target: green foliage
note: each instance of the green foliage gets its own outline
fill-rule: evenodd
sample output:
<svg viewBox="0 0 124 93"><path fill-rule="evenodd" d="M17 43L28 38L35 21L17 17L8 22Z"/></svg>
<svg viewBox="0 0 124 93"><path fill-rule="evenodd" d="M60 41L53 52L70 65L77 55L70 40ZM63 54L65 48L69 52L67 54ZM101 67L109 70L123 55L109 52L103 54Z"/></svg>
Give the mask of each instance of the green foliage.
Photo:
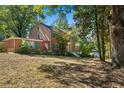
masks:
<svg viewBox="0 0 124 93"><path fill-rule="evenodd" d="M30 48L29 43L28 41L24 40L22 42L22 46L20 47Z"/></svg>
<svg viewBox="0 0 124 93"><path fill-rule="evenodd" d="M56 35L56 37L54 37L58 40L59 46L59 50L60 54L64 54L66 51L67 42L67 38L64 32L59 32L57 28L56 29L55 27L54 32Z"/></svg>
<svg viewBox="0 0 124 93"><path fill-rule="evenodd" d="M21 48L16 52L23 54L43 54L43 50L38 48L36 49L31 48L29 42L25 40L23 40L22 43Z"/></svg>
<svg viewBox="0 0 124 93"><path fill-rule="evenodd" d="M66 14L64 13L60 13L58 14L58 18L55 22L55 26L56 24L59 28L64 29L68 29L69 26L68 23L66 16Z"/></svg>
<svg viewBox="0 0 124 93"><path fill-rule="evenodd" d="M93 51L91 50L95 48L95 47L94 43L85 41L84 41L82 42L81 43L81 47L80 45L81 52L81 56L85 57L90 56L89 54Z"/></svg>
<svg viewBox="0 0 124 93"><path fill-rule="evenodd" d="M89 42L90 40L90 42L95 41L94 44L97 44L97 47L94 48L98 48L99 52L100 56L101 55L100 59L102 60L106 59L105 58L106 49L108 51L110 51L110 48L109 49L106 47L110 47L109 46L106 45L111 45L107 43L110 43L110 37L109 39L110 34L108 30L109 30L108 26L107 17L108 16L110 11L110 7L108 6L74 6L74 18L78 32L79 32L79 36L83 39L81 40L85 40Z"/></svg>
<svg viewBox="0 0 124 93"><path fill-rule="evenodd" d="M57 15L58 16L57 19L51 24L56 26L57 26L57 27L65 30L66 29L67 30L69 26L67 19L67 18L66 14L71 13L73 8L73 6L67 5L58 5L54 6L47 6L47 10L48 10L46 13L46 15Z"/></svg>
<svg viewBox="0 0 124 93"><path fill-rule="evenodd" d="M86 38L84 39L92 39L91 36L94 35L95 31L94 32L95 27L94 29L95 22L94 24L95 20L94 22L94 11L93 6L74 6L74 20L76 24L77 29L79 33L79 35L82 39Z"/></svg>
<svg viewBox="0 0 124 93"><path fill-rule="evenodd" d="M76 28L72 30L74 30L76 31L70 34L71 35L58 34L58 32L56 32L57 36L56 38L60 41L60 45L59 48L61 53L64 53L66 50L67 41L70 40L67 38L71 38L73 41L73 43L75 43L79 41L81 37L81 41L83 41L81 49L82 52L87 55L91 49L90 48L92 44L89 44L89 42L91 42L96 41L94 42L95 46L97 44L96 35L96 28L95 24L96 22L95 15L95 11L94 6L73 6L69 5L65 6L66 5L45 6L36 6L30 5L32 6L23 5L17 6L19 5L15 5L11 6L0 6L0 36L2 36L5 38L12 37L10 36L26 37L29 31L31 31L32 27L37 24L44 21L46 15L47 16L58 15L57 20L52 24L54 25L58 28L65 29L63 30L68 30L69 26L66 15L69 13L71 13L73 14L73 18L75 22ZM110 9L109 6L98 6L97 9L97 16L98 14L97 20L100 39L101 51L102 53L100 54L104 55L105 54L105 50L108 51L110 50L109 44L110 42L110 38L108 28L107 17L109 13ZM27 46L26 49L28 50ZM26 47L21 47L24 48ZM106 45L106 49L105 47Z"/></svg>
<svg viewBox="0 0 124 93"><path fill-rule="evenodd" d="M21 48L16 52L23 54L29 54L30 52L30 47L28 41L24 41L26 40L22 41L22 43Z"/></svg>
<svg viewBox="0 0 124 93"><path fill-rule="evenodd" d="M5 52L5 49L3 43L4 42L0 42L0 52Z"/></svg>
<svg viewBox="0 0 124 93"><path fill-rule="evenodd" d="M1 17L0 24L0 30L1 28L0 34L5 35L7 37L11 37L9 36L14 35L20 37L26 37L28 33L34 25L35 24L39 22L40 21L42 21L39 19L44 19L43 14L42 16L42 11L39 11L43 9L42 8L41 6L23 5L14 5L12 6L1 6L0 9L0 19Z"/></svg>

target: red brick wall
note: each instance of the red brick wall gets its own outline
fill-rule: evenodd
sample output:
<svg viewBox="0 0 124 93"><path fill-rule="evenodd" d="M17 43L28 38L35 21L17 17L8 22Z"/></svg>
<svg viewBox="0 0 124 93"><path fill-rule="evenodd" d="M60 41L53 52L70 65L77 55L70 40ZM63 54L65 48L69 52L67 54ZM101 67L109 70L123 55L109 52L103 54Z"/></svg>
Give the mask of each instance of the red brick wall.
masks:
<svg viewBox="0 0 124 93"><path fill-rule="evenodd" d="M4 41L4 47L7 52L11 52L14 51L14 45L13 47L14 43L12 38L11 40Z"/></svg>
<svg viewBox="0 0 124 93"><path fill-rule="evenodd" d="M9 40L5 40L4 43L4 47L7 52L15 52L17 50L21 47L22 40L20 39L7 39ZM15 47L14 45L15 43ZM15 40L15 41L14 42L14 40Z"/></svg>
<svg viewBox="0 0 124 93"><path fill-rule="evenodd" d="M42 42L38 42L38 45L40 49L47 50L45 46L45 43L48 44L48 51L50 48L50 42L48 41L44 41Z"/></svg>
<svg viewBox="0 0 124 93"><path fill-rule="evenodd" d="M30 32L29 37L31 39L38 39L38 35L39 31L37 27L34 27L32 31Z"/></svg>
<svg viewBox="0 0 124 93"><path fill-rule="evenodd" d="M44 41L48 41L50 43L48 44L51 51L51 46L52 36L51 38L52 31L48 28L41 24L37 25L39 26L35 26L29 35L29 38L32 39L38 39L38 35L40 31L41 32L44 34L44 38L43 39ZM40 46L42 46L41 44ZM48 37L48 38L47 39L47 37Z"/></svg>
<svg viewBox="0 0 124 93"><path fill-rule="evenodd" d="M16 39L9 39L4 41L4 46L6 51L9 52L15 52L21 47L22 41L24 39L18 38L14 38ZM48 45L48 50L50 50L50 41L39 41L35 40L37 41L33 40L33 42L37 42L38 44L38 48L41 49L46 50L45 43L49 44ZM31 41L32 43L32 40L28 40L27 38L28 43L29 42ZM14 45L15 43L15 47Z"/></svg>
<svg viewBox="0 0 124 93"><path fill-rule="evenodd" d="M22 43L22 39L15 39L15 51L16 51L20 48Z"/></svg>
<svg viewBox="0 0 124 93"><path fill-rule="evenodd" d="M48 38L44 38L44 40L48 40L51 41L51 35L52 31L46 27L42 25L39 26L40 32L41 30L43 34L49 38L47 39Z"/></svg>
<svg viewBox="0 0 124 93"><path fill-rule="evenodd" d="M38 39L38 33L41 32L46 36L42 39L44 40L48 40L46 37L50 38L49 39L50 42L51 40L51 33L52 31L48 28L41 24L37 26L33 28L33 29L29 35L29 38L32 39Z"/></svg>

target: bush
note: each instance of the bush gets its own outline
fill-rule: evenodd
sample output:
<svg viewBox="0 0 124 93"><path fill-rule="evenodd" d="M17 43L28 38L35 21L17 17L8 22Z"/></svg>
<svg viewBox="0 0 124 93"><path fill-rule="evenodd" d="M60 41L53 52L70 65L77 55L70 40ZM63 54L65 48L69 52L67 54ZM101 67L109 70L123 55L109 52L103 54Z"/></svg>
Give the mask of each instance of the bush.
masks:
<svg viewBox="0 0 124 93"><path fill-rule="evenodd" d="M31 48L29 42L24 40L23 42L22 40L22 44L21 47L17 52L17 53L26 54L42 54L43 52L43 50L41 49L35 49Z"/></svg>
<svg viewBox="0 0 124 93"><path fill-rule="evenodd" d="M30 53L33 54L42 54L43 53L42 49L30 49Z"/></svg>
<svg viewBox="0 0 124 93"><path fill-rule="evenodd" d="M81 55L79 56L86 57L91 57L90 54L92 51L93 48L94 50L94 44L91 42L82 42L81 45L80 49L81 47Z"/></svg>
<svg viewBox="0 0 124 93"><path fill-rule="evenodd" d="M3 45L3 42L0 42L0 52L5 52L5 49Z"/></svg>
<svg viewBox="0 0 124 93"><path fill-rule="evenodd" d="M28 41L23 41L21 47L17 52L23 54L29 54L30 52L30 47Z"/></svg>
<svg viewBox="0 0 124 93"><path fill-rule="evenodd" d="M30 48L25 47L21 47L17 52L23 54L29 54L30 52Z"/></svg>

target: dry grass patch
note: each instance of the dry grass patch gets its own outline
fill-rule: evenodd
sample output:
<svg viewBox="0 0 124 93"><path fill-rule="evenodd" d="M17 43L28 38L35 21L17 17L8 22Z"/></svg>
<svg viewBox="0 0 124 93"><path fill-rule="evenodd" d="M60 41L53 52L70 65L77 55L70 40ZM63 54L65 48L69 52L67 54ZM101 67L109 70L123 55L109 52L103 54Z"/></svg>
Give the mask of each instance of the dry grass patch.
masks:
<svg viewBox="0 0 124 93"><path fill-rule="evenodd" d="M124 69L116 70L112 70L110 64L106 63L102 63L97 60L85 58L81 58L79 59L71 57L54 56L36 55L21 55L12 53L6 54L8 53L0 53L0 87L7 87L5 88L12 87L35 87L42 87L40 88L45 87L124 87Z"/></svg>

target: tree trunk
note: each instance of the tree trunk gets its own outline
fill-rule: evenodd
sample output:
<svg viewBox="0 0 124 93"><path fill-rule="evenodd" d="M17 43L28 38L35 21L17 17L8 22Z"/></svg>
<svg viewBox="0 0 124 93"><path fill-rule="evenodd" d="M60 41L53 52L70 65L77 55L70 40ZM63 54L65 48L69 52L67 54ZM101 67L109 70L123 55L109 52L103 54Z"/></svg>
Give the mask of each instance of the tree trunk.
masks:
<svg viewBox="0 0 124 93"><path fill-rule="evenodd" d="M97 41L98 50L99 52L100 60L102 60L101 52L100 43L100 39L99 34L98 25L97 20L98 22L97 17L97 6L93 7L95 8L95 21L96 29Z"/></svg>
<svg viewBox="0 0 124 93"><path fill-rule="evenodd" d="M105 33L104 29L102 30L100 36L101 34L101 49L102 51L101 50L102 61L105 61L105 39L104 35L105 37Z"/></svg>
<svg viewBox="0 0 124 93"><path fill-rule="evenodd" d="M105 45L106 44L105 41L105 32L106 28L105 25L107 25L105 21L106 21L104 14L102 12L100 22L101 24L100 29L102 30L100 30L101 44L101 51L102 61L105 61L106 48Z"/></svg>
<svg viewBox="0 0 124 93"><path fill-rule="evenodd" d="M110 22L110 29L112 44L112 58L113 66L118 68L123 67L124 67L124 6L112 6L111 9L112 7Z"/></svg>
<svg viewBox="0 0 124 93"><path fill-rule="evenodd" d="M110 41L108 42L109 48L109 58L111 58L112 50L111 43L111 39L110 35L111 37L110 28L109 21L107 21L107 28L109 33L109 37Z"/></svg>

